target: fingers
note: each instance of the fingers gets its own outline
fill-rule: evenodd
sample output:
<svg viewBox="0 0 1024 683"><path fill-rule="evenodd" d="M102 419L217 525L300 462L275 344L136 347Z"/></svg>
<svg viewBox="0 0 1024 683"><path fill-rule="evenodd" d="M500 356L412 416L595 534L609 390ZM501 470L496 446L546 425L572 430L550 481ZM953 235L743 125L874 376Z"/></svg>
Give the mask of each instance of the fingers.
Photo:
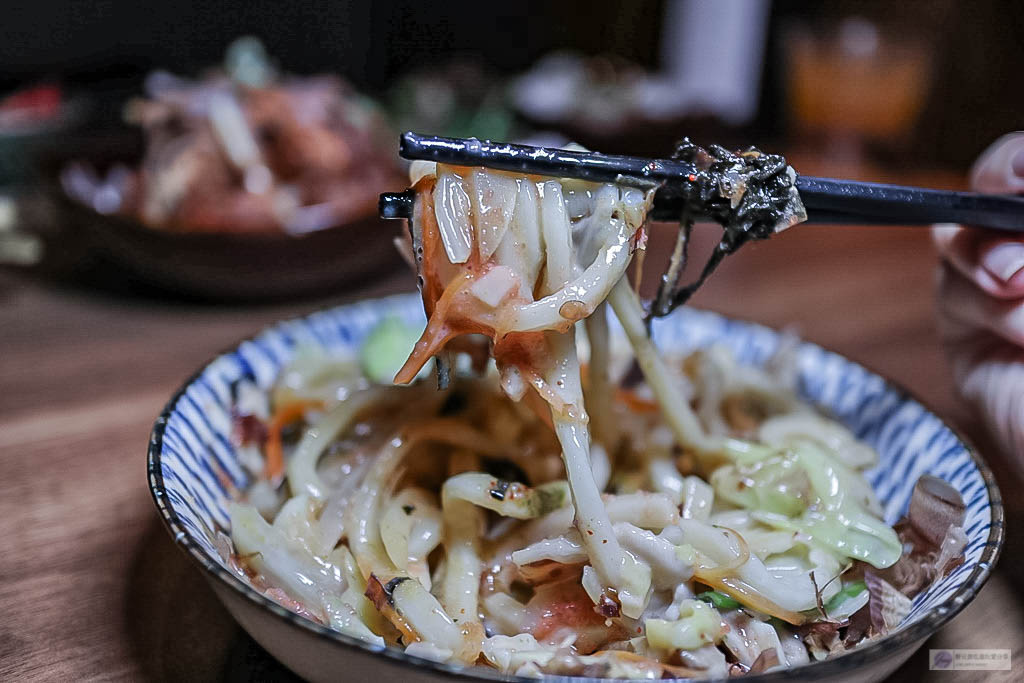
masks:
<svg viewBox="0 0 1024 683"><path fill-rule="evenodd" d="M952 267L946 266L940 276L940 328L946 344L958 390L965 399L975 406L1003 452L1014 457L1020 465L1024 455L1024 349L1017 345L1024 331L1012 322L1013 315L1007 315L1005 309L1024 307L993 299L982 292ZM1004 309L993 313L992 308Z"/></svg>
<svg viewBox="0 0 1024 683"><path fill-rule="evenodd" d="M933 227L933 239L947 263L942 269L939 287L940 328L949 350L953 369L960 392L976 406L1005 453L1015 455L1019 462L1024 449L1024 259L1024 240L1008 238L1004 234L950 225ZM1024 193L1024 132L1017 132L1000 138L982 154L971 173L971 185L974 190L993 193Z"/></svg>
<svg viewBox="0 0 1024 683"><path fill-rule="evenodd" d="M942 224L932 227L933 240L940 254L965 277L972 281L975 285L990 295L1004 299L1024 298L1024 239L1008 238L1003 234L972 228L965 228L952 224Z"/></svg>
<svg viewBox="0 0 1024 683"><path fill-rule="evenodd" d="M1024 458L1024 350L1005 345L999 349L981 356L966 369L960 384L960 390L964 397L978 408L988 430L995 438L1003 453L1013 458L1020 467Z"/></svg>
<svg viewBox="0 0 1024 683"><path fill-rule="evenodd" d="M947 340L955 342L961 339L975 335L979 330L989 332L1018 346L1024 346L1024 301L996 299L977 288L970 280L954 269L945 267L940 277L939 290L939 310L942 317L942 331Z"/></svg>
<svg viewBox="0 0 1024 683"><path fill-rule="evenodd" d="M933 239L942 256L963 275L984 291L993 296L1006 299L1024 298L1024 239L1009 237L1004 233L974 229L965 229L955 225L946 224L933 227ZM990 146L980 157L971 172L971 186L976 190L994 193L1024 193L1024 131L1005 135Z"/></svg>
<svg viewBox="0 0 1024 683"><path fill-rule="evenodd" d="M974 165L971 172L971 188L977 191L992 193L1024 193L1024 130L1005 135L997 140L985 150Z"/></svg>

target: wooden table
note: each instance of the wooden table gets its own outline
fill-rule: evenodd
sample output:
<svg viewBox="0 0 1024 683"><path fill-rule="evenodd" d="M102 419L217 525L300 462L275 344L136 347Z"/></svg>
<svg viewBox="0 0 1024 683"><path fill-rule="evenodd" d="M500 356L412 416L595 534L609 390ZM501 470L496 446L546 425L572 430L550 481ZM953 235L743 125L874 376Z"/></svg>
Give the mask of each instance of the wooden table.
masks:
<svg viewBox="0 0 1024 683"><path fill-rule="evenodd" d="M0 680L156 679L161 680L264 680L290 676L233 624L197 570L176 550L156 515L146 484L144 454L151 423L175 388L211 355L272 321L325 305L410 286L410 278L402 273L332 301L261 307L214 307L125 298L73 290L0 273L0 603ZM925 230L805 227L751 247L727 262L695 300L698 305L775 326L795 326L807 339L824 344L903 383L955 424L976 435L976 423L953 396L949 373L934 330L932 288L935 261ZM1023 544L1014 537L1023 507L1018 499L1019 481L1000 467L1000 483L1010 504L1010 542L994 575L981 595L903 668L894 680L917 678L936 681L1015 680L1014 672L928 673L927 647L1011 648L1018 673L1024 665Z"/></svg>

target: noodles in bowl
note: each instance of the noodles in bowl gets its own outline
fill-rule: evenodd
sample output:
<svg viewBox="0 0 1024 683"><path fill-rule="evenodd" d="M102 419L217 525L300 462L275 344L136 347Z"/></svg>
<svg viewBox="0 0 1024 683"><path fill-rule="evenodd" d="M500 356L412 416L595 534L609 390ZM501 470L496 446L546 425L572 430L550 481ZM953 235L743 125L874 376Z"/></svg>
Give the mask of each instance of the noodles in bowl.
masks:
<svg viewBox="0 0 1024 683"><path fill-rule="evenodd" d="M258 642L310 681L406 675L411 680L563 675L623 678L714 677L737 674L804 679L847 673L877 681L974 596L998 551L1001 508L989 472L939 420L883 380L838 356L762 328L683 307L647 332L633 291L622 278L596 297L578 282L604 252L643 246L643 187L561 185L570 268L562 283L548 277L549 237L558 233L538 205L536 222L516 218L521 186L531 195L550 179L512 177L516 193L505 237L541 234L535 251L495 249L485 261L477 244L477 212L469 211L470 250L464 262L453 261L421 212L446 169L421 169L413 243L432 324L421 327L424 302L405 297L359 303L281 324L214 360L175 396L153 431L150 476L155 498L175 540L210 573L216 593ZM567 281L581 304L539 311L537 319L558 323L551 329L519 330L533 304L561 294ZM454 168L471 208L480 183ZM544 259L537 271L505 258L511 253ZM413 348L408 387L392 384ZM505 281L475 282L496 269ZM444 385L438 392L429 365Z"/></svg>
<svg viewBox="0 0 1024 683"><path fill-rule="evenodd" d="M150 445L150 478L157 504L174 540L208 575L218 598L264 648L303 678L313 681L395 679L414 681L491 680L508 676L491 667L436 663L396 645L371 645L329 627L328 616L311 601L305 610L258 576L230 541L230 502L241 501L258 506L270 523L291 489L264 477L263 452L279 439L265 432L279 433L286 467L305 427L322 423L320 410L281 412L303 394L325 402L326 411L344 397L389 377L413 343L407 335L422 324L422 303L408 295L339 307L276 325L216 359L180 389L157 424ZM915 480L925 473L940 478L956 489L967 505L963 527L969 539L964 562L926 589L930 576L901 561L904 579L881 573L889 584L916 595L910 612L891 635L864 641L845 656L832 656L811 665L756 675L759 680L814 680L847 674L859 681L880 680L925 639L969 603L987 577L1001 541L1001 509L996 488L984 464L941 421L895 387L843 357L807 343L796 344L771 330L686 307L653 325L653 338L670 366L687 378L695 369L695 359L709 354L735 358L737 374L761 367L793 387L786 373L796 370L798 396L841 421L879 455L879 465L863 471L891 523L904 516L926 521L934 516L909 505ZM543 459L557 471L514 470L493 457L481 456L481 470L536 486L563 476L557 453ZM639 397L650 399L629 366L628 343L619 325L611 318L612 374ZM346 472L361 478L361 456L347 466L336 459L348 445L340 442L318 462L317 471L332 489ZM835 642L818 617L794 631L817 642L845 643L850 632L841 630ZM412 398L435 395L432 380L412 388L386 387L409 398L394 412L414 418ZM654 488L635 477L616 476L603 489L612 497ZM425 462L414 454L407 464L446 479L448 456ZM650 417L654 405L624 393L614 400ZM701 600L715 600L708 586L690 583ZM517 581L511 595L524 606L530 599ZM672 447L678 469L689 467L685 454ZM855 568L841 578L858 590ZM462 398L452 398L443 412L459 409ZM346 436L353 439L366 429L355 423ZM826 602L823 606L836 621L843 616ZM309 377L308 388L297 391L299 377ZM855 628L870 608L846 624ZM428 561L438 568L440 549ZM582 359L590 358L580 335ZM463 359L456 378L471 365ZM719 613L729 614L731 605L723 602ZM701 349L685 367L682 359ZM316 520L329 519L323 506ZM909 530L904 523L898 530L902 538ZM600 673L582 666L575 671ZM386 349L402 348L396 356Z"/></svg>
<svg viewBox="0 0 1024 683"><path fill-rule="evenodd" d="M877 463L876 451L799 396L796 344L783 342L760 367L740 363L724 346L659 352L646 333L639 304L616 259L642 243L644 191L610 186L571 188L557 181L510 177L515 197L482 201L510 218L493 232L505 236L485 258L478 211L454 212L449 226L427 199L465 195L471 208L486 183L463 171L438 169L421 177L413 251L419 255L429 322L400 377L412 386L391 386L390 379L415 339L404 323L386 318L347 358L299 348L274 380L234 382L234 445L253 482L235 494L219 545L225 563L265 596L313 621L378 647L399 648L420 658L532 676L551 674L614 677L713 677L796 666L849 650L896 627L911 610L911 599L963 563L965 510L957 491L930 477L918 484L906 519L891 528L863 472ZM468 235L469 249L450 254L444 233ZM444 390L417 372L433 356ZM551 252L562 227L568 263ZM580 283L594 267L604 268L592 288ZM603 309L612 306L625 335Z"/></svg>

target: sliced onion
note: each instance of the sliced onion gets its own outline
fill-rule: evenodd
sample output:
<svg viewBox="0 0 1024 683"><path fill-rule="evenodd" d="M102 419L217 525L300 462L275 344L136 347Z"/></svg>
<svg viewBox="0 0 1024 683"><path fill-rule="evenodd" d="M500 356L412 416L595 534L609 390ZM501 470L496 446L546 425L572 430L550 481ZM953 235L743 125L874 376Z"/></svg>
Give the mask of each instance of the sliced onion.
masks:
<svg viewBox="0 0 1024 683"><path fill-rule="evenodd" d="M510 225L518 189L516 178L507 174L480 169L476 169L471 176L471 199L477 240L482 260L489 259L496 250L503 239Z"/></svg>
<svg viewBox="0 0 1024 683"><path fill-rule="evenodd" d="M409 171L410 185L414 185L420 180L425 177L436 177L437 173L437 166L436 162L421 160L414 160L410 165Z"/></svg>
<svg viewBox="0 0 1024 683"><path fill-rule="evenodd" d="M519 291L520 280L513 270L509 267L501 265L492 266L483 276L476 279L470 287L470 292L483 303L492 308L497 308L502 301L510 294Z"/></svg>
<svg viewBox="0 0 1024 683"><path fill-rule="evenodd" d="M465 263L469 259L472 249L472 226L469 219L470 199L461 180L450 171L439 169L440 173L434 192L435 216L448 259L453 264Z"/></svg>

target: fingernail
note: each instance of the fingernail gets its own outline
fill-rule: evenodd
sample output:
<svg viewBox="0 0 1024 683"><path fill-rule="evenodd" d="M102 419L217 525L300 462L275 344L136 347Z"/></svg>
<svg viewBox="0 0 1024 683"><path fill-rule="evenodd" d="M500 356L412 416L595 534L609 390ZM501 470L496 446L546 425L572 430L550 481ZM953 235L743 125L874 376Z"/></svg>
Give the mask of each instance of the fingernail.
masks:
<svg viewBox="0 0 1024 683"><path fill-rule="evenodd" d="M1016 152L1012 160L1011 165L1012 170L1015 175L1021 178L1024 178L1024 147Z"/></svg>
<svg viewBox="0 0 1024 683"><path fill-rule="evenodd" d="M981 265L994 277L1002 282L1008 282L1019 272L1024 268L1024 243L1004 243L990 249L982 256Z"/></svg>

